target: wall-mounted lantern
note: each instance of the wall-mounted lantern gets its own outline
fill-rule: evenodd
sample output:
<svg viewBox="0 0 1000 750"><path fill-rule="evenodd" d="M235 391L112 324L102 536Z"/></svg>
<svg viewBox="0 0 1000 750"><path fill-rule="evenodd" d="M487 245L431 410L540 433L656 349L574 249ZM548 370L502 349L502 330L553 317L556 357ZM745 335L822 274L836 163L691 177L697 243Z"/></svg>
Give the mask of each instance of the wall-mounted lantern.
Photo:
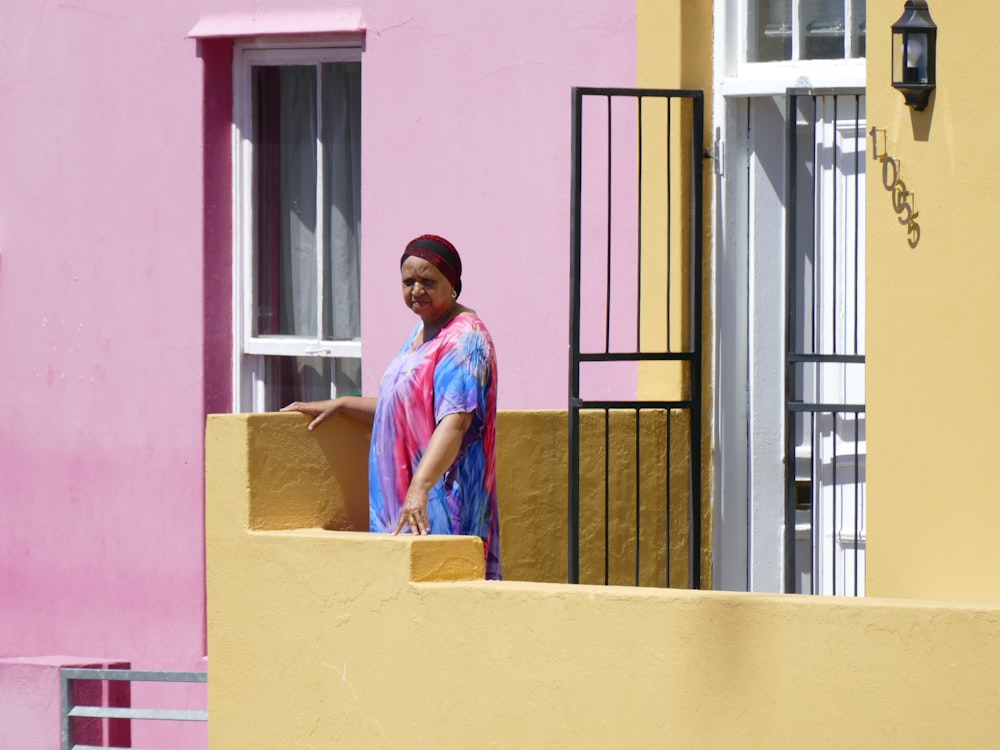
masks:
<svg viewBox="0 0 1000 750"><path fill-rule="evenodd" d="M937 28L930 16L926 0L906 0L901 18L892 25L892 85L902 93L907 105L917 110L925 109L936 84L936 44Z"/></svg>

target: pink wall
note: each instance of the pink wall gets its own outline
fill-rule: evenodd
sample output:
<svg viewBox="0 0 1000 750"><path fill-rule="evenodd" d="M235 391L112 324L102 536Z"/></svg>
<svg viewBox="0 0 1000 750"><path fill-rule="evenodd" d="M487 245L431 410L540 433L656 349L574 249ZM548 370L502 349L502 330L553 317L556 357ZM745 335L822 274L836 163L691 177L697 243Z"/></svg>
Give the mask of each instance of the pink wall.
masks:
<svg viewBox="0 0 1000 750"><path fill-rule="evenodd" d="M204 669L203 458L202 449L206 384L203 365L202 66L185 34L199 14L195 2L139 4L124 1L31 3L3 0L0 30L0 317L2 351L0 433L0 657L67 654L127 660L139 668ZM0 706L5 726L17 707Z"/></svg>
<svg viewBox="0 0 1000 750"><path fill-rule="evenodd" d="M44 3L0 0L0 318L2 352L0 426L0 658L69 653L127 660L140 670L204 668L203 437L205 413L227 410L230 400L229 45L223 41L196 42L186 36L202 15L327 9L329 2L86 0ZM415 321L399 302L398 257L408 238L431 230L455 241L465 261L463 301L478 309L494 333L501 363L501 409L566 407L571 85L635 85L634 4L611 0L529 0L486 4L464 0L373 0L356 4L367 28L363 65L363 324L365 391L373 392L382 371Z"/></svg>
<svg viewBox="0 0 1000 750"><path fill-rule="evenodd" d="M382 372L415 321L402 305L398 288L398 261L404 243L425 230L445 235L455 243L464 257L463 302L478 310L495 336L500 368L499 406L503 409L565 408L567 404L571 86L635 85L635 11L633 3L607 0L525 0L509 3L399 1L370 3L365 12L368 29L363 67L363 136L364 286L363 331L365 391L373 393Z"/></svg>
<svg viewBox="0 0 1000 750"><path fill-rule="evenodd" d="M198 14L194 2L142 5L125 2L24 3L5 0L0 33L0 327L3 353L0 444L0 655L68 653L123 657L138 665L192 667L203 654L202 434L204 419L202 252L201 65L184 34Z"/></svg>

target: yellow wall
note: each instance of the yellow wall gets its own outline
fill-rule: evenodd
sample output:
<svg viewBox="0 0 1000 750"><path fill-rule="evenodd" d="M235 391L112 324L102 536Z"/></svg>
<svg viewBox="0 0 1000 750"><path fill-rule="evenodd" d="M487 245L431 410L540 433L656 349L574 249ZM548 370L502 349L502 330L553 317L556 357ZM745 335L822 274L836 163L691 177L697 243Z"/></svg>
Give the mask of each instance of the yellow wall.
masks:
<svg viewBox="0 0 1000 750"><path fill-rule="evenodd" d="M228 415L209 417L206 453L210 748L293 748L636 747L988 747L1000 741L994 698L1000 688L1000 608L903 602L520 582L484 582L481 543L469 537L415 538L295 528L278 511L307 520L300 498L318 496L321 470L308 468L279 482L264 478L313 454L312 442L354 440L338 423L317 438L293 415Z"/></svg>
<svg viewBox="0 0 1000 750"><path fill-rule="evenodd" d="M643 104L643 204L641 212L643 259L642 277L641 348L650 351L690 349L690 319L686 308L690 290L690 226L687 220L691 203L689 162L683 157L691 152L691 131L672 126L669 147L673 157L667 160L667 105L651 98ZM713 58L712 53L713 3L676 0L637 0L637 83L638 87L704 90L704 146L711 146ZM712 319L710 305L712 241L710 227L713 180L710 160L702 160L704 189L703 232L703 256L702 413L702 586L711 587L711 546L713 517L711 510L711 418L712 402L711 373ZM691 390L687 367L678 363L642 363L639 369L638 398L655 400L688 398ZM678 98L670 106L670 123L683 122L690 104ZM670 278L670 290L664 289L663 280ZM662 209L663 205L670 205L670 218ZM673 186L668 200L666 185Z"/></svg>
<svg viewBox="0 0 1000 750"><path fill-rule="evenodd" d="M992 345L1000 262L991 245L991 208L979 205L996 191L993 103L980 68L1000 12L987 0L931 5L940 32L938 90L927 113L913 113L888 85L888 30L903 4L869 1L868 124L886 132L879 145L902 163L902 178L915 194L922 239L911 249L882 182L881 164L869 161L867 207L868 592L866 600L558 584L565 571L565 413L501 414L498 432L506 582L484 582L480 546L474 538L400 538L324 529L357 528L366 518L363 485L357 481L367 435L343 421L311 435L296 414L210 417L206 440L210 743L212 748L523 747L990 747L1000 744L995 702L1000 680L1000 606L947 603L955 600L998 601L994 530L1000 526L991 472L1000 406L992 383L1000 348ZM691 23L704 34L707 3L639 1L640 85L706 87L685 76L693 43L682 32ZM661 47L662 62L647 68L652 43ZM591 471L603 457L588 452L582 464ZM659 37L644 21L660 23Z"/></svg>
<svg viewBox="0 0 1000 750"><path fill-rule="evenodd" d="M296 413L249 417L246 430L251 449L258 458L249 466L248 482L258 499L249 509L248 525L253 529L308 528L363 531L368 529L367 451L371 432L348 418L338 418L312 432L305 430L308 419ZM506 579L546 582L567 581L567 536L568 428L566 411L499 412L497 434L497 475L501 520L501 548ZM586 412L581 422L581 542L580 581L588 583L605 583L605 464L609 467L608 579L612 583L635 584L635 429L633 413L612 413L608 459L606 463L603 414ZM668 466L665 415L661 412L643 417L640 445L643 460L639 489L644 500L640 520L640 585L665 585L667 578L665 547L667 476L670 480L670 584L688 586L687 535L688 523L687 420L673 416Z"/></svg>
<svg viewBox="0 0 1000 750"><path fill-rule="evenodd" d="M882 179L882 164L869 159L867 207L868 292L867 297L868 591L875 595L989 601L1000 600L1000 547L995 540L1000 518L995 462L1000 446L1000 392L995 381L1000 368L1000 350L994 337L1000 329L1000 254L996 253L993 198L998 187L997 99L989 89L988 55L995 49L1000 7L988 0L953 3L930 0L930 10L938 29L938 85L929 108L921 113L907 108L901 95L890 87L890 26L901 15L903 2L868 2L868 126L879 129L877 146L901 163L901 178L914 194L921 241L911 249Z"/></svg>

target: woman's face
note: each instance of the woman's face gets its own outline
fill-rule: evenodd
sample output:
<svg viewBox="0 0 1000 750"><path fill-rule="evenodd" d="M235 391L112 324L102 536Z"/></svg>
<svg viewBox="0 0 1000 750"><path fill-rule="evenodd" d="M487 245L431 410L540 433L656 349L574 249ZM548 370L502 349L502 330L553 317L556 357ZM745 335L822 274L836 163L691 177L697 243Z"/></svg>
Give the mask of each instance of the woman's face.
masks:
<svg viewBox="0 0 1000 750"><path fill-rule="evenodd" d="M435 322L449 312L455 303L452 286L442 273L430 262L414 256L408 256L401 267L402 290L404 303L426 323Z"/></svg>

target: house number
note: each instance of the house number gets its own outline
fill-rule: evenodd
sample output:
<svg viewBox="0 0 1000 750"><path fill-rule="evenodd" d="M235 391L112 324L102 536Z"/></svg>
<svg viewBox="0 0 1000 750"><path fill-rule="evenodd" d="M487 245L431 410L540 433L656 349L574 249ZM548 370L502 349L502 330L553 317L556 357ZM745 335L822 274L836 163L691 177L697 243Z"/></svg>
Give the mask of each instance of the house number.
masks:
<svg viewBox="0 0 1000 750"><path fill-rule="evenodd" d="M911 248L915 248L920 239L920 227L916 220L919 214L913 207L914 194L906 188L904 181L900 178L900 161L889 156L885 148L879 155L878 144L878 129L873 126L870 132L873 142L872 153L874 159L882 163L882 178L884 188L891 193L892 206L898 217L899 223L907 227L907 242ZM882 129L883 137L885 143L885 131Z"/></svg>

